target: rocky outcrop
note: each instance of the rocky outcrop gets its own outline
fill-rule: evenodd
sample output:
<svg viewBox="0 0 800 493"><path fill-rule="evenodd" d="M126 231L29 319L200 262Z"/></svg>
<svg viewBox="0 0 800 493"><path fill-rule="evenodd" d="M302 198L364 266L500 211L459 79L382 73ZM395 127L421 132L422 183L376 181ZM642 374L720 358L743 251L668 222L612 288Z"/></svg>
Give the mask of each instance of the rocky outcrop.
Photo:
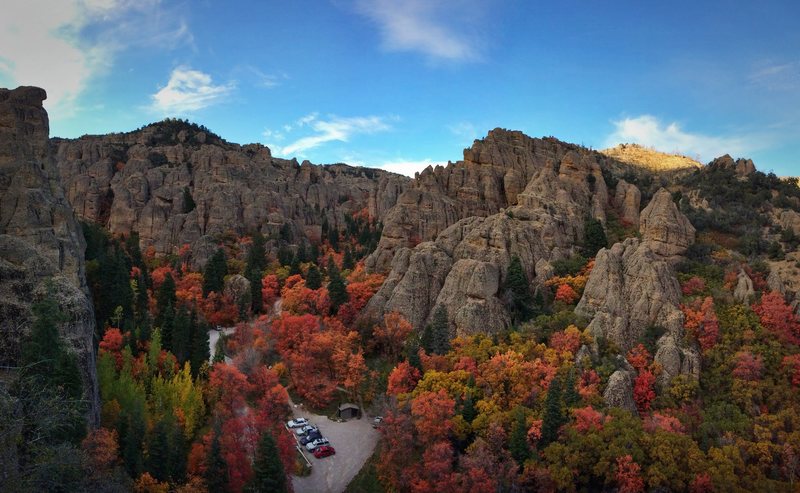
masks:
<svg viewBox="0 0 800 493"><path fill-rule="evenodd" d="M633 378L630 372L623 370L617 370L609 376L609 381L603 394L606 405L610 407L618 407L627 410L636 416L638 413L633 396Z"/></svg>
<svg viewBox="0 0 800 493"><path fill-rule="evenodd" d="M360 212L382 221L409 183L409 178L375 169L357 168L341 164L321 166L274 158L268 148L257 144L239 145L226 142L201 127L178 121L164 121L130 133L83 137L75 140L53 139L53 146L68 198L81 218L103 224L114 234L139 233L142 249L151 247L159 254L173 253L184 244L192 245L194 267L202 266L206 259L202 245L216 242L226 234L242 235L260 231L267 236L276 236L287 223L296 241L303 236L316 240L320 238L322 222L343 230L346 217Z"/></svg>
<svg viewBox="0 0 800 493"><path fill-rule="evenodd" d="M753 173L756 171L755 165L751 159L744 159L742 158L734 160L730 155L726 154L713 160L708 166L712 168L720 168L732 170L739 176L743 177Z"/></svg>
<svg viewBox="0 0 800 493"><path fill-rule="evenodd" d="M783 210L778 213L778 223L782 228L793 231L795 235L800 235L800 213L790 209L786 209L788 210Z"/></svg>
<svg viewBox="0 0 800 493"><path fill-rule="evenodd" d="M662 188L656 193L640 215L640 231L644 240L656 254L667 257L682 255L695 240L695 229L684 215L678 209L668 191Z"/></svg>
<svg viewBox="0 0 800 493"><path fill-rule="evenodd" d="M420 242L435 240L440 233L459 220L475 216L485 217L521 204L522 198L534 177L542 170L549 169L566 180L572 178L591 180L582 184L581 188L590 188L597 184L595 215L605 220L605 201L607 192L599 172L590 179L586 173L573 171L574 166L585 166L589 160L599 169L600 165L610 159L598 153L551 138L540 139L530 138L519 132L494 128L483 140L476 140L471 148L465 149L463 162L450 163L445 167L428 168L418 175L411 186L400 196L395 207L388 212L384 220L383 234L377 249L366 261L368 270L383 272L388 271L396 252L405 247L413 247ZM555 197L559 204L567 204L567 200ZM579 218L580 228L584 218Z"/></svg>
<svg viewBox="0 0 800 493"><path fill-rule="evenodd" d="M251 285L249 280L240 274L236 274L229 276L225 279L223 293L232 299L235 305L240 306L245 301L250 299L251 293L250 289Z"/></svg>
<svg viewBox="0 0 800 493"><path fill-rule="evenodd" d="M536 171L525 188L516 195L517 205L487 217L473 216L459 221L442 231L434 241L424 242L414 248L400 247L394 258L387 280L365 309L365 317L376 320L389 311L399 311L417 328L423 327L437 306L446 307L453 334L462 335L499 331L508 326L510 319L503 302L502 288L508 267L513 256L519 257L529 279L538 285L553 274L550 261L571 255L582 238L585 218L590 216L604 221L608 195L599 164L590 153L567 152L559 161Z"/></svg>
<svg viewBox="0 0 800 493"><path fill-rule="evenodd" d="M614 203L615 207L619 210L620 216L622 220L638 228L639 222L641 199L641 193L635 185L629 183L624 180L620 179L615 190Z"/></svg>
<svg viewBox="0 0 800 493"><path fill-rule="evenodd" d="M32 87L21 87L14 90L0 89L0 364L14 366L18 361L22 344L33 323L31 304L50 292L68 317L59 327L59 333L76 353L89 407L89 422L96 423L99 418L99 409L93 340L95 321L86 283L84 265L85 244L81 229L65 196L49 148L49 120L42 103L46 96L45 90Z"/></svg>
<svg viewBox="0 0 800 493"><path fill-rule="evenodd" d="M656 327L663 329L663 334L657 341L655 359L663 368L660 382L664 384L679 373L699 376L700 368L698 350L684 343L683 314L680 309L681 292L672 263L673 257L685 251L694 239L694 229L674 205L668 192L662 189L654 197L642 213L640 228L642 240L631 238L599 252L582 297L575 310L577 314L591 319L588 329L596 337L602 337L614 343L623 354L643 340L649 329Z"/></svg>
<svg viewBox="0 0 800 493"><path fill-rule="evenodd" d="M739 303L749 303L755 295L755 292L753 282L746 272L740 268L737 278L737 282L733 294L735 300Z"/></svg>
<svg viewBox="0 0 800 493"><path fill-rule="evenodd" d="M767 286L769 290L775 292L779 293L784 296L788 293L784 282L778 270L771 270L767 278Z"/></svg>

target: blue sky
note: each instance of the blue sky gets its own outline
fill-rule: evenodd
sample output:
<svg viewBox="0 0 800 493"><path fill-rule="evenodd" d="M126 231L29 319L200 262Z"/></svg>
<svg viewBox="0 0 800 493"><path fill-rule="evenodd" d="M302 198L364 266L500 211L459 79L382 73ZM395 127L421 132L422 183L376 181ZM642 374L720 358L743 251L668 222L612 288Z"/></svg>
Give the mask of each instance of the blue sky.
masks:
<svg viewBox="0 0 800 493"><path fill-rule="evenodd" d="M276 156L311 160L316 163L344 162L382 167L409 174L429 164L460 160L463 149L495 127L518 129L532 136L548 135L599 149L621 142L637 142L667 152L681 152L706 162L723 153L752 158L760 169L783 175L800 175L800 3L796 1L628 1L328 0L306 1L9 0L0 19L0 86L39 85L47 90L52 135L65 137L130 130L171 115L202 123L232 142L268 144Z"/></svg>

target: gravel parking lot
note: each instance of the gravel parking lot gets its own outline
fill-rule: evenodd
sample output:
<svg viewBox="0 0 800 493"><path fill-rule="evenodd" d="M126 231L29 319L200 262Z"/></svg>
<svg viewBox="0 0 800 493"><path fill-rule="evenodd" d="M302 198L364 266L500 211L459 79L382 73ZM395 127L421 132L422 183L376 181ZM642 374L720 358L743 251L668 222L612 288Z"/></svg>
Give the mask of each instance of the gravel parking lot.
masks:
<svg viewBox="0 0 800 493"><path fill-rule="evenodd" d="M322 435L329 440L336 451L335 455L320 459L315 458L311 453L305 452L306 456L313 465L311 475L304 477L293 477L293 484L295 493L338 493L342 492L372 454L379 437L379 432L371 427L371 418L365 417L341 423L329 420L326 416L315 415L307 412L301 407L294 407L294 417L305 417L312 423L320 428Z"/></svg>

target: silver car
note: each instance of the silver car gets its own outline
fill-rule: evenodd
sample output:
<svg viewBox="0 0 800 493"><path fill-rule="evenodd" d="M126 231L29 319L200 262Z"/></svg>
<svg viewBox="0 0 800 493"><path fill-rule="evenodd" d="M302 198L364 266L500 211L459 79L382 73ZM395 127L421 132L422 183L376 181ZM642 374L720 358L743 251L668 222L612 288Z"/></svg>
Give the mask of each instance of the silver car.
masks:
<svg viewBox="0 0 800 493"><path fill-rule="evenodd" d="M324 438L319 438L305 445L308 451L312 451L319 447L323 445L326 445L330 443L328 439Z"/></svg>

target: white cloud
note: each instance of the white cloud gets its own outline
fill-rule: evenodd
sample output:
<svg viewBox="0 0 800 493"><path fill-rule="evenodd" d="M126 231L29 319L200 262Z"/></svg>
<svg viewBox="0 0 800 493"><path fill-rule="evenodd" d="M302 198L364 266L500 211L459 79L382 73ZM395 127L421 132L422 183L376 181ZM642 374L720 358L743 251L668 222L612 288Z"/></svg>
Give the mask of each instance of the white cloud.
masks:
<svg viewBox="0 0 800 493"><path fill-rule="evenodd" d="M429 166L435 167L439 165L445 166L448 162L444 161L434 161L430 159L424 159L419 161L407 160L401 160L383 163L372 166L392 172L405 175L410 177L414 177L414 174L422 171Z"/></svg>
<svg viewBox="0 0 800 493"><path fill-rule="evenodd" d="M753 150L753 146L747 143L753 140L742 136L712 136L696 133L690 133L683 130L678 123L674 122L667 124L662 123L659 119L651 115L641 115L641 116L614 121L615 131L606 139L606 146L610 147L623 143L634 143L651 147L663 152L678 153L690 156L699 156L701 160L707 162L726 153L735 156L740 156Z"/></svg>
<svg viewBox="0 0 800 493"><path fill-rule="evenodd" d="M10 86L21 85L36 85L44 88L49 95L46 104L54 119L69 116L76 111L78 97L96 77L109 69L117 52L133 45L148 45L152 43L170 46L192 38L186 25L178 15L164 11L157 0L12 0L3 4L3 13L0 17L0 83Z"/></svg>
<svg viewBox="0 0 800 493"><path fill-rule="evenodd" d="M229 95L235 84L231 82L220 85L214 85L211 76L198 70L194 70L188 67L182 66L173 69L167 85L153 95L152 109L162 114L183 114L204 108L219 102Z"/></svg>
<svg viewBox="0 0 800 493"><path fill-rule="evenodd" d="M800 61L782 63L763 63L749 75L750 82L773 91L788 91L800 89Z"/></svg>
<svg viewBox="0 0 800 493"><path fill-rule="evenodd" d="M381 35L383 48L389 51L403 51L420 52L434 59L457 61L466 61L479 59L476 30L470 25L464 30L465 16L479 7L476 2L468 0L447 0L443 1L417 0L357 0L356 5L357 11L378 25ZM461 24L459 29L453 24Z"/></svg>
<svg viewBox="0 0 800 493"><path fill-rule="evenodd" d="M282 127L288 132L294 130L306 128L310 129L315 133L297 139L285 146L280 146L273 144L268 144L275 154L286 156L298 155L302 156L304 152L329 142L337 141L346 143L352 136L360 134L372 134L389 130L391 128L386 117L376 116L368 116L346 117L331 116L325 119L321 119L316 112L298 119L293 125ZM282 133L265 130L264 137L281 140L285 137Z"/></svg>

